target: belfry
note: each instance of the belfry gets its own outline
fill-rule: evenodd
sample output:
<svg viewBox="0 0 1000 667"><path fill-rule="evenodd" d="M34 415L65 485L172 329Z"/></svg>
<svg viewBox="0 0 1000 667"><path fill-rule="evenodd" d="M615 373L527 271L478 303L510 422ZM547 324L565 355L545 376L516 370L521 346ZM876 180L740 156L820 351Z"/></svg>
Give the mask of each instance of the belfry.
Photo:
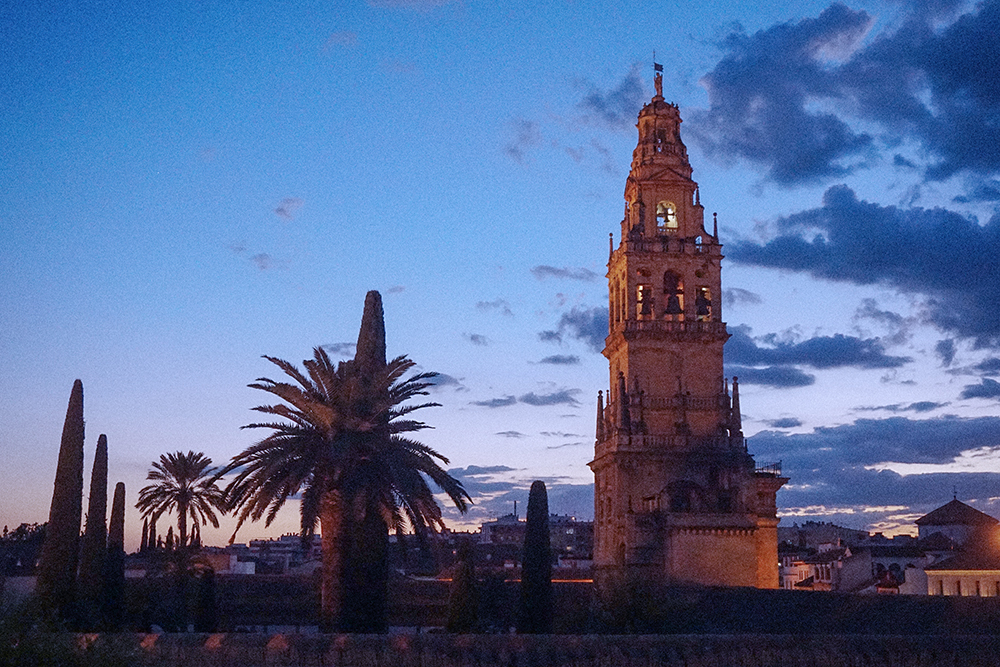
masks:
<svg viewBox="0 0 1000 667"><path fill-rule="evenodd" d="M663 101L661 73L655 73L655 96L638 113L638 139L624 193L626 204L617 248L612 237L608 264L609 298L609 332L603 352L610 365L610 383L606 399L602 391L598 396L595 454L590 466L595 476L595 578L600 586L630 577L662 582L778 588L776 492L785 482L778 465L756 467L742 434L737 377L732 379L732 394L723 373L723 347L729 336L721 312L721 247L715 220L710 233L704 226L704 209L679 130L681 121L677 106Z"/></svg>

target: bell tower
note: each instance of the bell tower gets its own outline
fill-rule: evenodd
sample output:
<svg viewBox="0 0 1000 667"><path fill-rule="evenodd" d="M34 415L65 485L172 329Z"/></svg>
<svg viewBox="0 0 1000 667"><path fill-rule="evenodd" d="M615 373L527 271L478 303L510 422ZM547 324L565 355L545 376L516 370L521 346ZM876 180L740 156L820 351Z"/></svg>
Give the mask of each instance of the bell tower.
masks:
<svg viewBox="0 0 1000 667"><path fill-rule="evenodd" d="M679 107L663 101L661 73L655 73L655 96L638 113L638 139L624 193L626 203L618 247L611 238L607 277L609 282L609 333L603 353L609 362L610 382L606 397L599 391L594 460L589 464L595 475L595 577L600 587L629 576L664 582L773 588L778 586L776 492L785 482L778 464L758 469L746 448L741 427L738 380L733 377L732 394L723 373L723 348L728 337L721 307L721 251L715 219L710 233L704 226L704 209L680 133Z"/></svg>

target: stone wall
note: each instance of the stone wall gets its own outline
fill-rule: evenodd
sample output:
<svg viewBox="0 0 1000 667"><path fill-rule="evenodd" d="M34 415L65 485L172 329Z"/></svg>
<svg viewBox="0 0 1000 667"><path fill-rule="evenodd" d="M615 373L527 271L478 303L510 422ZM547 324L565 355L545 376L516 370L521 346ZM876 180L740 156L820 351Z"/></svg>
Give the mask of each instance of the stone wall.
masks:
<svg viewBox="0 0 1000 667"><path fill-rule="evenodd" d="M60 635L59 641L73 642L78 650L132 656L127 662L138 666L175 667L289 667L293 666L368 667L643 667L653 666L726 667L839 667L856 665L870 667L925 667L935 665L962 665L966 667L992 667L1000 663L1000 641L991 636L901 636L841 635L800 637L789 635L693 635L625 636L570 635L556 636L476 635L398 635L394 636L229 634L196 634Z"/></svg>

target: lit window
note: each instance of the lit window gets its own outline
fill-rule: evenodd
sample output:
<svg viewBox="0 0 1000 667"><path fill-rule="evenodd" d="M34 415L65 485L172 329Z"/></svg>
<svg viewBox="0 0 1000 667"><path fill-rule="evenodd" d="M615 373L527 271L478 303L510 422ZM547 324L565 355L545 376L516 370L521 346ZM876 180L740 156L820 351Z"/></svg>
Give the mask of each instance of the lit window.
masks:
<svg viewBox="0 0 1000 667"><path fill-rule="evenodd" d="M677 211L676 207L672 202L662 201L657 204L656 212L657 226L659 231L672 231L678 229Z"/></svg>

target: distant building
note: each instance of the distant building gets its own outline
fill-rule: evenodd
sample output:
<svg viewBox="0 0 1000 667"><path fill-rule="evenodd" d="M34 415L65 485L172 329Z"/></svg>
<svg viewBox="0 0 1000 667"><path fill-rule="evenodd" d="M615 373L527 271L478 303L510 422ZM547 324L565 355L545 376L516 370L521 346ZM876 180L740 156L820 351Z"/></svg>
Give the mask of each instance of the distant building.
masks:
<svg viewBox="0 0 1000 667"><path fill-rule="evenodd" d="M957 498L921 517L915 521L918 528L919 537L923 539L938 533L950 539L960 546L975 540L987 540L996 534L999 521L995 518L957 500Z"/></svg>

